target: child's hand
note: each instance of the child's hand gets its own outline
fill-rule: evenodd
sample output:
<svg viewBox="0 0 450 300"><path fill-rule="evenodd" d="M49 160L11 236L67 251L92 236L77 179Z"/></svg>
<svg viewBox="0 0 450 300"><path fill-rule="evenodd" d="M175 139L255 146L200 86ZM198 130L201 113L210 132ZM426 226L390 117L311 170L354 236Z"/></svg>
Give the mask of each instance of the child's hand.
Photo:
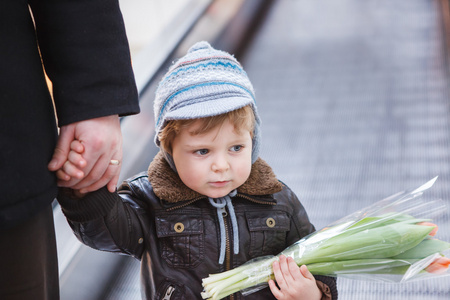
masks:
<svg viewBox="0 0 450 300"><path fill-rule="evenodd" d="M283 255L281 255L279 261L273 262L273 269L278 288L273 279L269 281L269 286L271 291L276 299L283 300L294 299L296 300L305 299L309 300L314 299L321 299L322 294L316 284L315 278L314 278L305 265L303 265L299 268L292 257L287 258Z"/></svg>
<svg viewBox="0 0 450 300"><path fill-rule="evenodd" d="M82 154L84 151L84 146L78 140L74 140L71 144L71 149L68 156L68 159L60 169L56 171L56 175L59 180L64 181L69 181L72 177L80 179L84 177L84 173L81 169L86 166L87 162L82 156Z"/></svg>

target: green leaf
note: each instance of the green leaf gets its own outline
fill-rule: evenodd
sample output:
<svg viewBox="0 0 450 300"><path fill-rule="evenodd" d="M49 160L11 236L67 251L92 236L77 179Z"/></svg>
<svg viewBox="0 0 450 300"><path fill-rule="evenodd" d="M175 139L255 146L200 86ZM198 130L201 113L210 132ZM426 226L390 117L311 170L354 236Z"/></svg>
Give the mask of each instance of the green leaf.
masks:
<svg viewBox="0 0 450 300"><path fill-rule="evenodd" d="M433 227L407 224L399 224L398 223L369 229L357 232L353 234L343 236L339 235L320 242L316 245L307 247L308 250L303 253L301 247L295 247L290 251L283 251L283 254L292 256L296 260L297 264L305 264L342 260L373 258L383 258L395 256L408 250L419 244L433 229Z"/></svg>
<svg viewBox="0 0 450 300"><path fill-rule="evenodd" d="M435 253L440 253L446 250L450 249L450 243L443 241L437 239L427 238L420 243L416 246L400 254L391 258L398 259L421 259L426 257Z"/></svg>
<svg viewBox="0 0 450 300"><path fill-rule="evenodd" d="M404 274L409 267L419 260L382 259L357 259L353 260L349 260L332 262L307 264L308 269L312 274L317 275L334 276L356 274L397 274L399 275Z"/></svg>

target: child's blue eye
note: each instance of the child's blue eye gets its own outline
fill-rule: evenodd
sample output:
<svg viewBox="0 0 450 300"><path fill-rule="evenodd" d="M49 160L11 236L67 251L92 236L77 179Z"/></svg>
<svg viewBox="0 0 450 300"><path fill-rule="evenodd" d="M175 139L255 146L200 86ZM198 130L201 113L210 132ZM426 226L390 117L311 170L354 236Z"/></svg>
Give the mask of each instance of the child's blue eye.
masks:
<svg viewBox="0 0 450 300"><path fill-rule="evenodd" d="M208 154L209 150L205 149L202 149L195 151L195 153L200 155L204 155Z"/></svg>
<svg viewBox="0 0 450 300"><path fill-rule="evenodd" d="M238 152L244 147L241 145L236 145L232 147L231 150L231 151Z"/></svg>

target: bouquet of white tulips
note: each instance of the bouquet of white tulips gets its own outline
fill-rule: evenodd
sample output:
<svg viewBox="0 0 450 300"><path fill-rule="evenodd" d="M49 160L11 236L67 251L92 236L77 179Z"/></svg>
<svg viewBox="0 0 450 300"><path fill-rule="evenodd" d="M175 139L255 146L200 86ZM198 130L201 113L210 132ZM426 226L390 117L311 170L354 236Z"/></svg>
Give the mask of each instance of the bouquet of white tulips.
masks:
<svg viewBox="0 0 450 300"><path fill-rule="evenodd" d="M426 201L422 199L422 194L434 184L436 177L413 191L400 192L352 214L328 226L305 237L275 256L259 258L248 262L237 268L218 274L213 274L203 280L204 291L201 296L205 299L221 299L240 290L245 294L251 293L265 287L270 279L274 279L272 265L280 255L291 256L299 266L306 265L311 273L315 275L338 276L357 279L379 280L395 282L438 276L448 275L450 260L442 253L450 248L450 243L434 238L437 228L430 217L446 211L446 207L441 200Z"/></svg>

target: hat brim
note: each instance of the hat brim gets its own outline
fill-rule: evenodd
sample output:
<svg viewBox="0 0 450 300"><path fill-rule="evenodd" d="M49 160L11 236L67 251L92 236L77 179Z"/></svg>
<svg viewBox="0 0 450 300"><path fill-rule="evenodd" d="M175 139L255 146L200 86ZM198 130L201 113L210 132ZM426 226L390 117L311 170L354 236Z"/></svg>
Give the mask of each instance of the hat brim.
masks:
<svg viewBox="0 0 450 300"><path fill-rule="evenodd" d="M185 106L174 109L166 114L165 119L168 120L176 120L193 119L204 118L223 114L243 107L250 104L254 104L253 98L247 97L241 97L231 97L224 99L223 97L216 99L210 99L203 101L196 99L195 103L185 103Z"/></svg>

